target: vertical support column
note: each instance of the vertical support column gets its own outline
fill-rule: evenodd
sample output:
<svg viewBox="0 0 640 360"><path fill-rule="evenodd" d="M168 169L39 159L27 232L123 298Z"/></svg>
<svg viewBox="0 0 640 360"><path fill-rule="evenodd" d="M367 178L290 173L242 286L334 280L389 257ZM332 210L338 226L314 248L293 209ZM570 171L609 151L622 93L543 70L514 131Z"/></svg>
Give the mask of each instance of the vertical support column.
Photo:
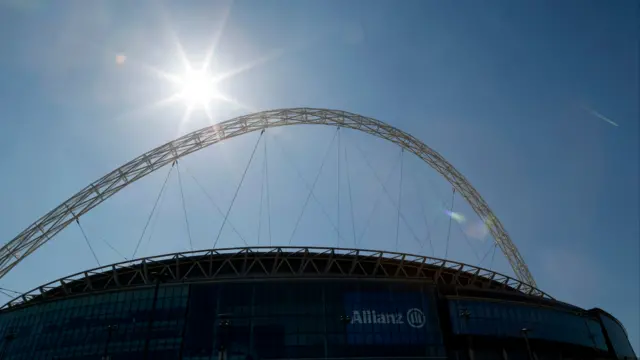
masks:
<svg viewBox="0 0 640 360"><path fill-rule="evenodd" d="M466 338L466 340L469 358L471 360L475 360L474 346L472 337L468 335L464 337Z"/></svg>
<svg viewBox="0 0 640 360"><path fill-rule="evenodd" d="M183 357L184 346L185 340L186 330L188 325L188 318L190 309L191 285L185 285L183 286L187 286L187 298L183 320L184 322L182 331L181 336L180 346L179 350L178 359L182 359Z"/></svg>
<svg viewBox="0 0 640 360"><path fill-rule="evenodd" d="M157 303L157 299L159 290L160 280L159 276L155 277L155 282L154 293L151 311L149 317L146 337L145 340L143 354L143 359L146 360L150 357L148 355L150 343L150 338L152 333L153 321Z"/></svg>
<svg viewBox="0 0 640 360"><path fill-rule="evenodd" d="M216 351L217 349L216 344L217 346L218 332L218 327L216 323L220 320L218 315L220 314L220 297L224 296L224 292L219 286L216 290L216 309L215 316L212 322L211 326L213 326L213 336L210 340L214 343L211 347L212 351ZM218 350L218 358L221 359L222 357L222 352ZM211 353L210 356L214 356Z"/></svg>
<svg viewBox="0 0 640 360"><path fill-rule="evenodd" d="M427 302L425 299L425 292L426 292L428 288L425 284L421 284L420 288L421 304L422 311L426 311L424 310L427 309ZM424 352L425 356L429 357L430 356L429 351L429 346L425 338L423 340L425 344ZM426 337L427 336L427 332L425 332L424 336ZM438 322L440 323L439 319Z"/></svg>
<svg viewBox="0 0 640 360"><path fill-rule="evenodd" d="M521 331L523 335L525 341L526 347L527 352L529 360L534 360L533 354L531 348L529 341L528 334L529 330L530 332L531 330L527 328L522 328Z"/></svg>
<svg viewBox="0 0 640 360"><path fill-rule="evenodd" d="M588 312L597 318L599 324L608 349L608 353L609 355L612 359L616 359L617 357L616 353L603 321L602 322L602 318L597 309L592 310Z"/></svg>
<svg viewBox="0 0 640 360"><path fill-rule="evenodd" d="M118 329L118 325L107 325L107 336L104 347L103 352L102 359L108 360L108 348L110 343L113 330L117 330Z"/></svg>
<svg viewBox="0 0 640 360"><path fill-rule="evenodd" d="M213 323L213 339L212 337L213 344L213 348L212 346L213 351L217 351L217 358L221 359L226 356L220 348L221 344L219 344L220 330L219 326L221 321L220 312L220 305L221 297L225 295L225 291L224 286L218 288L216 292L217 292L216 307L215 317Z"/></svg>
<svg viewBox="0 0 640 360"><path fill-rule="evenodd" d="M16 333L10 332L4 336L4 341L3 341L0 353L0 359L4 359L5 358L5 354L9 349L12 342L16 337Z"/></svg>
<svg viewBox="0 0 640 360"><path fill-rule="evenodd" d="M449 358L454 350L455 346L454 336L450 316L450 310L448 300L445 295L441 293L439 288L435 288L434 294L439 322L444 348L445 346L445 356Z"/></svg>
<svg viewBox="0 0 640 360"><path fill-rule="evenodd" d="M256 300L255 292L256 294L255 287L255 283L251 282L251 289L250 315L249 332L250 330L249 339L249 346L247 350L247 356L250 356L251 354L255 354L254 349L254 328L255 306L255 298Z"/></svg>

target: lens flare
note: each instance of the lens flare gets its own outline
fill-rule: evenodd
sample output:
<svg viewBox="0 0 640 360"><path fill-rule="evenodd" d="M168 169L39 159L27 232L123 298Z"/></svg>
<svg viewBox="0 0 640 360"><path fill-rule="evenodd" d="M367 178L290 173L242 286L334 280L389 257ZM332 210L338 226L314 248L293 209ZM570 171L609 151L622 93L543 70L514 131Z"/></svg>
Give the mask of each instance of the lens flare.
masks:
<svg viewBox="0 0 640 360"><path fill-rule="evenodd" d="M462 224L466 222L466 219L464 215L460 213L453 212L448 210L445 210L445 214L460 224Z"/></svg>
<svg viewBox="0 0 640 360"><path fill-rule="evenodd" d="M466 235L472 238L479 240L484 240L489 233L488 227L487 227L485 223L481 221L477 221L477 222L472 223L467 226L464 231Z"/></svg>
<svg viewBox="0 0 640 360"><path fill-rule="evenodd" d="M124 64L126 60L126 56L123 54L117 54L115 58L115 63L118 65L122 65Z"/></svg>
<svg viewBox="0 0 640 360"><path fill-rule="evenodd" d="M472 238L484 241L490 233L490 229L494 224L493 218L487 218L483 220L479 220L468 225L464 230L465 234Z"/></svg>

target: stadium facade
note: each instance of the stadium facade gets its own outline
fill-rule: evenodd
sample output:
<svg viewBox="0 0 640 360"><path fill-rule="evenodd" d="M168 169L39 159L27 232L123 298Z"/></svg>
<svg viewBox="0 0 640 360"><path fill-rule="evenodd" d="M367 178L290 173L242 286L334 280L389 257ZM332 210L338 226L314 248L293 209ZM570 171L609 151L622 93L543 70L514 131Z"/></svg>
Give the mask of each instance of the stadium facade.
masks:
<svg viewBox="0 0 640 360"><path fill-rule="evenodd" d="M624 328L617 319L600 309L586 310L554 300L551 296L518 280L484 269L456 262L409 254L347 249L258 247L190 252L152 257L105 266L57 280L26 293L7 303L0 311L0 359L367 359L566 359L616 359L635 358Z"/></svg>

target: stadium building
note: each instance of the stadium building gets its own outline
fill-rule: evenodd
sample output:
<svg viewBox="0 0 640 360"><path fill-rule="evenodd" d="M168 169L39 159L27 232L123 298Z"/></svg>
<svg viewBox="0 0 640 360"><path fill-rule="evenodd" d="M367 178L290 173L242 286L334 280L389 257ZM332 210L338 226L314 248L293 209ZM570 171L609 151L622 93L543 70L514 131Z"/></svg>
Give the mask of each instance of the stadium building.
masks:
<svg viewBox="0 0 640 360"><path fill-rule="evenodd" d="M180 253L109 265L63 278L42 286L7 303L0 314L1 359L360 359L436 358L461 359L619 359L635 357L623 327L618 320L600 309L585 310L555 300L548 295L515 279L491 271L460 263L415 255L359 250L323 248L269 248L261 247Z"/></svg>
<svg viewBox="0 0 640 360"><path fill-rule="evenodd" d="M98 179L29 226L0 249L0 278L70 224L79 222L80 217L133 182L200 149L249 132L263 132L268 128L299 124L333 126L365 132L394 143L412 153L443 175L483 221L514 271L514 278L486 269L449 260L392 252L329 248L264 247L204 250L143 258L92 269L42 285L9 301L0 310L0 359L193 359L470 359L534 360L553 359L635 359L625 329L617 319L600 309L585 310L556 300L538 288L521 255L482 197L450 163L418 139L378 120L338 110L298 108L267 111L243 116L190 133L146 153Z"/></svg>

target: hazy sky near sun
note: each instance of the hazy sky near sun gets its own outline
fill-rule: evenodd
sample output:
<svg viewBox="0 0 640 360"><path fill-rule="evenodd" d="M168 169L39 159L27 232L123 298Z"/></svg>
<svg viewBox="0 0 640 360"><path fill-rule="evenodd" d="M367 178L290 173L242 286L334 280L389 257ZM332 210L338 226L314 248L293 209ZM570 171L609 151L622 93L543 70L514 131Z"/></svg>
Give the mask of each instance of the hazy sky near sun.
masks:
<svg viewBox="0 0 640 360"><path fill-rule="evenodd" d="M94 180L140 154L188 132L241 114L268 109L302 106L341 109L377 118L415 135L452 162L480 192L503 223L526 260L540 288L559 299L587 308L602 307L625 324L637 353L640 348L640 291L638 185L638 6L636 1L329 1L141 2L119 1L78 1L54 2L36 1L0 1L0 176L0 236L5 243L38 218ZM443 209L451 204L451 188L424 164L404 154L405 186L399 187L398 148L342 129L334 142L335 129L318 127L267 131L272 200L273 244L286 244L307 195L293 162L311 185L327 148L331 152L317 186L319 201L311 200L292 244L339 245L331 224L337 225L345 239L365 233L358 246L395 250L397 215L391 199L400 195L409 225L399 226L400 250L433 254L415 243L411 232L426 240L427 228L435 246L434 255L441 257L448 221ZM180 167L195 248L210 248L222 219L188 174L192 174L226 211L258 135L254 134L228 141L188 157ZM80 220L103 264L123 260L102 239L130 257L168 170L163 169L133 185ZM65 275L97 265L74 224L0 280L0 287L23 291ZM180 91L160 73L184 74L181 53L193 64L200 64L214 44L210 73L230 75L215 86L232 101L212 101L210 118L199 108L186 119L184 103L161 101ZM249 244L267 243L265 212L260 212L264 150L260 146L229 219ZM143 256L188 249L178 180L173 173L152 242L145 239ZM452 258L475 263L492 248L491 241L465 238L463 226L454 226L451 234ZM358 149L360 145L382 179L389 173L386 193L368 228L368 215L382 189ZM227 225L219 246L243 246ZM471 220L474 215L459 197L453 206ZM353 185L354 220L351 219L348 186ZM491 266L511 274L503 258Z"/></svg>

